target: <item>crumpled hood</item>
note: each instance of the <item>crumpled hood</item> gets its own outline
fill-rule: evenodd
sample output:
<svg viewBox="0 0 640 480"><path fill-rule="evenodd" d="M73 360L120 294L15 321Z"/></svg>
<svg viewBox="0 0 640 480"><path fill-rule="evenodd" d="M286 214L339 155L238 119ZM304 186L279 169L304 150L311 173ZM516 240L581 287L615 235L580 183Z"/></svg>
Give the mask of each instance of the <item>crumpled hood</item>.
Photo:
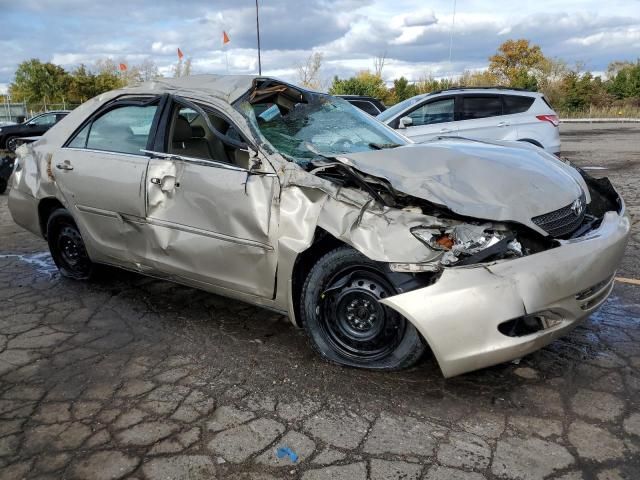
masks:
<svg viewBox="0 0 640 480"><path fill-rule="evenodd" d="M504 143L487 143L461 139L443 139L430 143L409 145L405 147L343 155L355 168L368 174L387 179L396 190L446 207L458 214L478 218L499 221L514 221L528 225L540 231L531 221L533 217L553 211L572 203L584 191L588 197L588 189L579 173L551 155L533 146Z"/></svg>

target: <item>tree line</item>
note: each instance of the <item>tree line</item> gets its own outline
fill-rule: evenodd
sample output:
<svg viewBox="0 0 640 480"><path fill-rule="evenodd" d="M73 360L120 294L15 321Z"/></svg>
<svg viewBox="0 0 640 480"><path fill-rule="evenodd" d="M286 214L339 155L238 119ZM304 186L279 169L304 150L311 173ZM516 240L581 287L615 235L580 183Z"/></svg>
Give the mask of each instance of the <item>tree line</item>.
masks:
<svg viewBox="0 0 640 480"><path fill-rule="evenodd" d="M635 62L612 61L604 77L584 71L583 65L568 66L564 61L546 57L540 47L524 39L505 41L490 58L487 70L475 72L466 71L461 76L437 79L427 73L420 79L411 81L404 77L388 80L384 80L385 55L375 58L373 70L362 71L349 78L334 77L331 83L322 81L323 53L315 52L303 63L297 66L298 84L317 90L327 90L332 94L351 94L372 96L380 99L389 106L416 95L454 87L505 86L542 92L555 109L563 115L578 115L588 111L602 112L606 115L640 116L640 58ZM29 108L38 110L47 105L58 104L75 105L107 91L160 77L158 67L151 59L120 69L120 63L110 59L103 59L90 66L82 64L70 71L52 63L31 59L21 63L9 88L10 99L15 102L26 102ZM191 59L180 60L173 68L173 76L185 76L191 74Z"/></svg>
<svg viewBox="0 0 640 480"><path fill-rule="evenodd" d="M87 100L107 91L162 77L156 64L152 61L147 59L138 64L128 64L108 59L100 59L92 66L81 64L71 71L67 71L62 67L49 62L43 62L38 59L31 59L20 63L15 73L14 80L10 85L8 98L13 102L25 102L29 109L40 110L43 106L64 104L72 106L80 104ZM177 77L189 75L191 71L191 59L181 60L173 67L173 75Z"/></svg>
<svg viewBox="0 0 640 480"><path fill-rule="evenodd" d="M542 92L555 109L566 115L580 114L593 110L610 114L640 116L640 59L635 62L614 61L609 66L604 78L585 71L580 64L571 67L563 60L547 58L539 46L530 44L527 39L505 41L489 59L489 69L478 72L465 72L459 77L437 79L427 75L416 81L411 82L403 76L386 83L382 75L384 56L378 57L374 64L374 70L363 71L350 78L334 78L328 90L332 94L369 95L383 100L388 106L416 95L454 87L504 86ZM317 78L312 78L310 83L317 82ZM315 71L321 71L318 66Z"/></svg>

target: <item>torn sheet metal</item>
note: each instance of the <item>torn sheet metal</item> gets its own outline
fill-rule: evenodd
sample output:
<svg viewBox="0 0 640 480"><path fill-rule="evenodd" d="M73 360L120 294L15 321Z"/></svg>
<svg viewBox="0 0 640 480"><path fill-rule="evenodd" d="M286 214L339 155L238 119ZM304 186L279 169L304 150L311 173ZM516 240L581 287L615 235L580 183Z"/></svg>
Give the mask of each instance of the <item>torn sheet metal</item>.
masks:
<svg viewBox="0 0 640 480"><path fill-rule="evenodd" d="M629 218L609 211L605 216L601 226L588 239L534 255L499 262L479 268L475 266L446 269L434 285L385 299L381 302L398 311L412 322L428 342L445 376L449 377L519 357L543 347L575 326L608 298L612 283L607 283L590 297L596 299L595 303L577 299L576 294L612 277L624 253L630 231ZM520 337L505 336L497 329L500 323L526 315L538 313L551 310L563 320L551 328Z"/></svg>
<svg viewBox="0 0 640 480"><path fill-rule="evenodd" d="M570 204L588 189L580 176L554 157L539 150L535 151L514 146L502 146L459 139L443 139L437 142L410 145L402 148L344 155L360 171L387 179L398 191L447 207L458 214L475 218L499 221L516 221L544 234L531 220L531 218ZM518 163L518 168L514 168L514 162Z"/></svg>

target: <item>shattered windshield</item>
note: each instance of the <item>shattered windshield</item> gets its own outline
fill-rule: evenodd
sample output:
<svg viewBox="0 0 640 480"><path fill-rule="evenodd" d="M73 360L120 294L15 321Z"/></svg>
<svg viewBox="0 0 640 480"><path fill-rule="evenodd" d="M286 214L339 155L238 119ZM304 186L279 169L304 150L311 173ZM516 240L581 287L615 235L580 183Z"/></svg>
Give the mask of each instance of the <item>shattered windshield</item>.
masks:
<svg viewBox="0 0 640 480"><path fill-rule="evenodd" d="M263 138L282 154L303 165L320 156L330 157L343 154L397 147L408 143L407 139L382 124L344 100L324 95L314 95L308 102L292 103L276 102L252 103L246 102L242 108L244 112Z"/></svg>

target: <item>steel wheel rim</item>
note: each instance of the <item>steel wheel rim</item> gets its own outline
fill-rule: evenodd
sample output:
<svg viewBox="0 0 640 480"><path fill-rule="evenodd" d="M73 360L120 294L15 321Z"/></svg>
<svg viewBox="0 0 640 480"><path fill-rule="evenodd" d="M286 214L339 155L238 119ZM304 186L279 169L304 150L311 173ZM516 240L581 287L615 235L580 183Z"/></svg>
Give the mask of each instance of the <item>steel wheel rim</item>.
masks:
<svg viewBox="0 0 640 480"><path fill-rule="evenodd" d="M89 269L90 262L80 234L74 227L67 225L62 227L57 239L57 244L59 255L65 267L75 274L86 274Z"/></svg>
<svg viewBox="0 0 640 480"><path fill-rule="evenodd" d="M364 267L344 268L334 274L327 283L319 309L321 325L324 336L334 349L351 358L371 361L385 357L395 350L403 337L406 326L406 320L396 312L381 304L379 300L396 293L389 281L376 269ZM334 286L342 284L348 277L348 281L338 288Z"/></svg>

